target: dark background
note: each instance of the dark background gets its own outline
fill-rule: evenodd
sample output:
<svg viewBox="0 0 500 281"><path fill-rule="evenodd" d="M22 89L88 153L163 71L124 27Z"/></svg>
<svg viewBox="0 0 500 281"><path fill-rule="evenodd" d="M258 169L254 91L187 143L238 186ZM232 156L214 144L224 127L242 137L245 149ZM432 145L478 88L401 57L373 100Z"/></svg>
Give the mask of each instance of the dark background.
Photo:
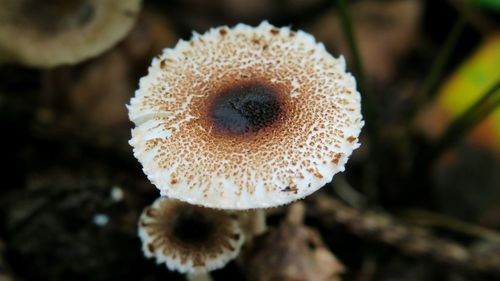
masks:
<svg viewBox="0 0 500 281"><path fill-rule="evenodd" d="M11 63L0 64L0 116L2 163L0 189L0 280L183 280L182 275L170 272L143 257L140 242L136 235L136 223L141 210L158 196L158 192L147 180L127 143L131 127L125 107L153 57L166 47L173 47L179 38L189 39L192 30L202 33L210 27L241 22L255 25L266 19L278 26L286 25L312 33L333 55L345 54L351 71L353 59L341 28L336 1L265 0L251 1L222 0L146 1L136 25L126 38L105 53L75 65L44 69L37 69ZM466 6L460 1L360 1L350 1L353 21L364 64L365 88L373 109L367 124L375 134L364 129L361 142L364 146L353 155L343 176L364 200L360 208L381 210L408 224L415 223L400 215L409 210L423 210L475 225L480 225L497 234L500 225L500 168L498 151L467 140L460 140L430 160L425 156L435 142L421 129L409 129L414 111L418 113L427 105L435 102L432 97L419 104L416 100L431 67L456 21L463 13L467 21L434 88L433 94L452 72L464 62L483 41L499 30L498 11ZM309 211L305 223L321 232L323 240L346 267L345 280L500 280L498 273L468 268L446 261L437 261L424 254L408 254L392 245L359 234L342 224L328 224ZM464 231L441 226L425 226L432 234L465 246L479 242L483 239ZM213 274L214 280L246 280L245 267L233 263ZM269 220L271 225L279 225L285 210L272 211ZM340 197L328 186L317 196ZM112 192L123 192L123 199L113 199ZM102 226L95 220L103 217L110 219ZM361 8L368 3L369 9Z"/></svg>

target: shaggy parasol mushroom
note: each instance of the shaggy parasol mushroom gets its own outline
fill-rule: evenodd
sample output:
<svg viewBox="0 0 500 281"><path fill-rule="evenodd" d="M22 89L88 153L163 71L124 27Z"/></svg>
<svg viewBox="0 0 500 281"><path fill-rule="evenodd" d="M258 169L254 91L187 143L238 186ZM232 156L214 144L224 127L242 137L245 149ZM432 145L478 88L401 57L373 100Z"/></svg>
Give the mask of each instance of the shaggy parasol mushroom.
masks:
<svg viewBox="0 0 500 281"><path fill-rule="evenodd" d="M238 255L244 241L244 235L238 220L238 216L221 210L217 210L191 205L177 200L160 197L150 206L145 208L139 220L139 235L143 243L143 250L146 257L155 257L158 263L165 263L168 269L190 274L198 274L221 268Z"/></svg>
<svg viewBox="0 0 500 281"><path fill-rule="evenodd" d="M125 36L132 26L140 8L142 0L47 0L43 1L35 0L0 0L0 52L2 61L14 62L37 67L51 67L64 64L73 64L97 55L108 49Z"/></svg>
<svg viewBox="0 0 500 281"><path fill-rule="evenodd" d="M344 170L344 166L353 150L359 146L358 137L363 123L360 108L360 96L356 89L355 79L345 71L344 58L335 58L327 52L322 44L305 32L276 27L264 21L257 28L239 24L233 28L223 27L215 28L202 35L194 34L190 41L181 41L172 49L165 49L162 55L154 59L147 75L141 79L139 87L129 105L129 117L135 124L130 142L134 149L134 155L142 163L144 172L163 195L194 204L223 209L247 209L279 206L307 196L331 180L334 174Z"/></svg>

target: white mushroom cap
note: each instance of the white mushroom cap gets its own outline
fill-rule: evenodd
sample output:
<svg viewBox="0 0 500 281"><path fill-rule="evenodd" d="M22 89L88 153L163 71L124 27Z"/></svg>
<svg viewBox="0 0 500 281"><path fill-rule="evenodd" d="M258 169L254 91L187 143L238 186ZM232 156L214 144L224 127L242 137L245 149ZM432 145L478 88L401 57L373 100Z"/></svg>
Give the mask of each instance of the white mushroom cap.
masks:
<svg viewBox="0 0 500 281"><path fill-rule="evenodd" d="M143 171L163 195L194 204L223 209L246 209L278 206L305 197L329 182L336 173L343 170L348 158L354 149L359 147L358 136L363 125L360 107L360 98L354 78L346 72L344 57L334 58L310 34L285 28L277 28L264 21L256 28L241 24L232 28L224 27L215 28L202 35L194 34L190 41L181 41L172 49L166 49L159 57L154 59L147 75L141 79L139 87L129 105L129 117L135 124L130 142L134 149L134 154L143 166Z"/></svg>
<svg viewBox="0 0 500 281"><path fill-rule="evenodd" d="M221 268L236 257L239 253L244 241L244 236L237 215L220 210L216 210L192 205L173 199L169 199L160 196L151 206L145 208L140 218L138 232L143 244L143 250L146 257L154 257L158 264L165 263L170 270L174 270L184 273L191 273L198 274Z"/></svg>
<svg viewBox="0 0 500 281"><path fill-rule="evenodd" d="M50 67L65 64L72 64L97 55L111 47L126 35L133 25L140 8L142 0L4 0L0 0L0 47L1 59L16 62L27 65L41 67Z"/></svg>

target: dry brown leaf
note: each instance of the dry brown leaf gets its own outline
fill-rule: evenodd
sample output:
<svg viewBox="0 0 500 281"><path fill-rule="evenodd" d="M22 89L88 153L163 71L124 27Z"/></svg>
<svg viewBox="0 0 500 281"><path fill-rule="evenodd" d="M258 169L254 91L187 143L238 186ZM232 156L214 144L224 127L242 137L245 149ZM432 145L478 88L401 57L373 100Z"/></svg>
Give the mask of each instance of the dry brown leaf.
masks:
<svg viewBox="0 0 500 281"><path fill-rule="evenodd" d="M341 281L339 274L344 271L344 267L336 258L324 244L321 237L317 231L302 224L299 210L293 208L287 219L282 222L278 228L271 229L267 234L257 239L254 245L244 257L242 263L248 275L249 280L262 281L333 281Z"/></svg>

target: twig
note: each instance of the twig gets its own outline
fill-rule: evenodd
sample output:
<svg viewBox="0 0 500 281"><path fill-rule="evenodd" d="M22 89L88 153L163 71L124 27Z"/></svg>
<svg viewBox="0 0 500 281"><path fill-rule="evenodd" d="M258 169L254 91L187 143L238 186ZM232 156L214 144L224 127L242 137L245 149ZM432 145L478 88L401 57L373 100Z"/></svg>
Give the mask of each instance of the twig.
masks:
<svg viewBox="0 0 500 281"><path fill-rule="evenodd" d="M324 224L328 225L343 224L354 234L364 238L378 241L393 246L407 254L415 256L423 256L428 257L438 262L445 263L473 271L486 272L494 274L500 274L500 243L489 243L486 247L467 247L453 241L438 237L434 235L426 228L405 224L395 220L391 215L384 213L367 210L363 211L353 208L333 198L325 196L314 196L309 198L310 204L308 211Z"/></svg>
<svg viewBox="0 0 500 281"><path fill-rule="evenodd" d="M500 79L477 101L451 123L438 141L433 151L430 156L431 160L445 149L450 147L464 136L481 121L492 112L500 105Z"/></svg>
<svg viewBox="0 0 500 281"><path fill-rule="evenodd" d="M349 184L343 174L337 174L331 184L333 187L333 191L343 200L353 207L360 208L364 207L366 204L366 198Z"/></svg>
<svg viewBox="0 0 500 281"><path fill-rule="evenodd" d="M448 36L442 46L426 76L423 82L423 86L415 98L415 103L408 113L406 121L407 122L405 130L407 135L411 135L408 133L413 129L411 125L412 122L416 123L414 119L417 117L417 113L423 108L425 103L435 95L435 91L438 84L443 75L444 69L448 65L452 52L456 46L461 35L465 27L467 21L465 16L461 14L454 24Z"/></svg>
<svg viewBox="0 0 500 281"><path fill-rule="evenodd" d="M353 61L354 72L355 72L357 79L358 89L363 96L366 105L366 95L365 91L364 76L363 67L357 44L354 33L352 21L345 0L337 0L337 3L340 13L344 35L346 38L350 48Z"/></svg>
<svg viewBox="0 0 500 281"><path fill-rule="evenodd" d="M410 210L402 213L400 218L410 223L426 227L442 227L453 231L493 242L500 243L500 233L485 227L480 226L465 222L442 214L438 214L422 210Z"/></svg>
<svg viewBox="0 0 500 281"><path fill-rule="evenodd" d="M366 88L364 72L362 60L360 55L359 50L355 36L353 24L347 5L346 0L337 0L337 4L339 9L343 32L349 46L351 54L353 61L353 68L356 78L358 91L360 92L362 99L362 110L364 115L367 122L366 126L369 134L373 136L373 134L377 132L373 129L374 117L373 105Z"/></svg>
<svg viewBox="0 0 500 281"><path fill-rule="evenodd" d="M377 202L378 193L377 186L373 184L377 181L377 175L376 166L374 162L377 157L375 147L378 146L378 133L375 127L376 121L376 116L373 102L366 87L363 65L354 33L353 22L350 16L347 5L346 0L337 0L337 4L339 11L342 24L343 32L349 46L353 60L354 73L356 77L358 88L362 98L362 109L365 121L366 122L365 127L370 139L370 143L372 148L369 152L370 155L364 166L364 181L363 190L369 202Z"/></svg>
<svg viewBox="0 0 500 281"><path fill-rule="evenodd" d="M448 4L454 8L459 13L463 14L466 18L469 23L479 32L484 36L486 36L496 30L494 22L491 17L487 15L479 9L472 7L470 1L452 0L447 0Z"/></svg>
<svg viewBox="0 0 500 281"><path fill-rule="evenodd" d="M420 93L417 97L415 108L418 110L425 101L431 97L434 96L433 92L434 92L440 79L442 78L444 70L448 63L450 59L452 53L455 47L456 46L465 26L466 22L465 16L461 15L456 21L444 43L439 52L423 83L422 89Z"/></svg>

